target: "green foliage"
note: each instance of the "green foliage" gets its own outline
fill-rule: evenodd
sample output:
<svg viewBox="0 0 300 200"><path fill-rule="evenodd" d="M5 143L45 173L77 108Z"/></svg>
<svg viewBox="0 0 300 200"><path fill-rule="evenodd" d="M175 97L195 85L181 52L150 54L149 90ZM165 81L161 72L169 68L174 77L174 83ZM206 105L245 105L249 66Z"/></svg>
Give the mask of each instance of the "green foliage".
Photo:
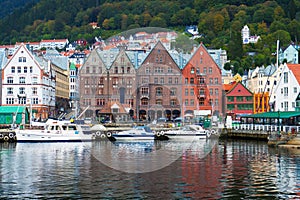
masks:
<svg viewBox="0 0 300 200"><path fill-rule="evenodd" d="M93 43L94 37L101 37L105 39L122 31L142 27L163 27L183 32L186 25L198 25L199 32L203 36L196 41L203 42L206 47L215 48L221 48L227 51L235 72L240 72L240 68L247 69L253 68L259 65L266 65L275 61L272 55L276 50L276 41L280 40L281 47L286 47L290 42L299 40L300 36L299 26L300 22L300 0L276 0L272 1L258 0L221 0L210 1L206 0L188 0L184 1L176 0L155 0L151 1L141 0L120 0L116 1L108 0L31 0L28 5L26 0L4 0L0 2L2 19L0 21L0 44L10 44L23 41L38 41L42 39L67 38L71 41L79 39L86 39L89 44ZM248 25L251 35L258 35L262 38L258 43L243 45L240 32L244 25ZM188 51L185 47L185 40L179 37L177 43L184 51ZM101 29L92 29L88 23L97 22ZM256 56L251 56L246 52L253 52ZM12 8L17 9L12 14ZM231 67L227 63L226 69Z"/></svg>

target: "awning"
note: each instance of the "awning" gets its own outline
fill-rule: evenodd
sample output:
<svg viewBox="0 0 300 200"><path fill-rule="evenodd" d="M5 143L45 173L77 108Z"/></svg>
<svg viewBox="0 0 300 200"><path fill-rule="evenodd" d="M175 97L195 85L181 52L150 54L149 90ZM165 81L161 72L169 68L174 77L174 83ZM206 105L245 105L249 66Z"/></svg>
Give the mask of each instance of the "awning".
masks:
<svg viewBox="0 0 300 200"><path fill-rule="evenodd" d="M268 112L253 114L252 115L240 116L243 118L272 118L276 119L280 118L281 119L285 119L293 117L297 117L300 116L300 112L298 111L279 111L275 112Z"/></svg>

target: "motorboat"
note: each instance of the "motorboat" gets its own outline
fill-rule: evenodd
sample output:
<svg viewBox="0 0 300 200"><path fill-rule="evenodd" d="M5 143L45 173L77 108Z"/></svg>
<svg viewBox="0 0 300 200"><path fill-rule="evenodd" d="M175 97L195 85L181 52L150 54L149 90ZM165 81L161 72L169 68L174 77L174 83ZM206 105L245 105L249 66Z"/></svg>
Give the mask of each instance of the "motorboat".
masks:
<svg viewBox="0 0 300 200"><path fill-rule="evenodd" d="M118 132L112 134L112 135L117 141L122 140L153 140L155 139L155 135L154 133L149 126L136 126L131 129Z"/></svg>
<svg viewBox="0 0 300 200"><path fill-rule="evenodd" d="M90 141L94 139L94 136L91 131L89 126L85 124L72 122L65 120L57 120L49 119L42 126L36 127L22 128L21 126L15 129L16 137L18 142L57 142L62 141L60 142L66 141L64 142L71 141Z"/></svg>
<svg viewBox="0 0 300 200"><path fill-rule="evenodd" d="M183 139L181 140L190 139L205 139L210 137L211 133L210 131L203 128L202 126L198 125L187 125L183 126L179 129L177 129L165 131L160 132L161 135L165 135L166 136L170 139Z"/></svg>

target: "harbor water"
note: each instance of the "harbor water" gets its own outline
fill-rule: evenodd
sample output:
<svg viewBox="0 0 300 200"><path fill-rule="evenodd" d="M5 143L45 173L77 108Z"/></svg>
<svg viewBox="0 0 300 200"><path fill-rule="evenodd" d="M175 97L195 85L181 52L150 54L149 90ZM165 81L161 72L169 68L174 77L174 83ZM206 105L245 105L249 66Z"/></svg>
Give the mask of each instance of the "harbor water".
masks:
<svg viewBox="0 0 300 200"><path fill-rule="evenodd" d="M38 199L42 198L53 199L178 199L300 199L300 150L292 149L269 148L265 141L241 140L212 140L204 141L182 142L160 141L144 143L114 143L107 141L84 143L0 143L0 199Z"/></svg>

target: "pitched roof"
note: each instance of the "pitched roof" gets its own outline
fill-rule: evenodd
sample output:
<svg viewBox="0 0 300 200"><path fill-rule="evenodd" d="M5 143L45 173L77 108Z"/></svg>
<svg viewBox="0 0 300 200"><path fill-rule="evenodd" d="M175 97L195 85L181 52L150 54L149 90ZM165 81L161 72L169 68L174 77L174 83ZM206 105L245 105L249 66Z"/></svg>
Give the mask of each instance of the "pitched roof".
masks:
<svg viewBox="0 0 300 200"><path fill-rule="evenodd" d="M300 84L300 64L287 64L288 68L292 71L295 77L298 82L299 86Z"/></svg>

